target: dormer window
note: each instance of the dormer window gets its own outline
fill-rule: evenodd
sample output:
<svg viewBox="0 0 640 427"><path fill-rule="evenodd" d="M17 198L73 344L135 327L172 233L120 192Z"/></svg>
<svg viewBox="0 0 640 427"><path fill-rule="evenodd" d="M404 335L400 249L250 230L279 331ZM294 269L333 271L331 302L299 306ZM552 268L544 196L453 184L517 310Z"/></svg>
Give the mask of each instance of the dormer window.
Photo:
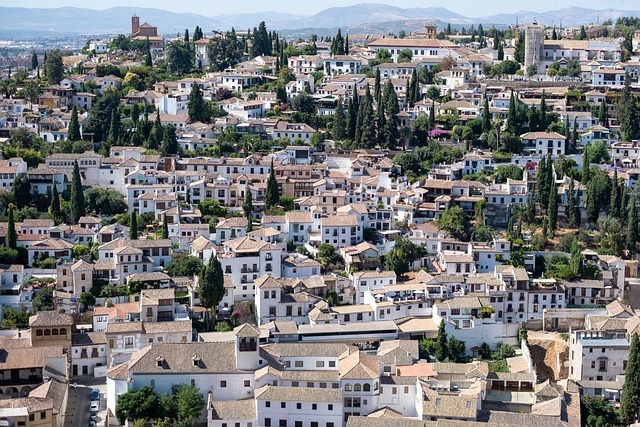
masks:
<svg viewBox="0 0 640 427"><path fill-rule="evenodd" d="M164 365L164 361L165 361L164 357L160 356L161 357L156 358L156 362L158 367L163 367Z"/></svg>
<svg viewBox="0 0 640 427"><path fill-rule="evenodd" d="M199 367L201 359L199 357L195 356L192 359L193 366Z"/></svg>

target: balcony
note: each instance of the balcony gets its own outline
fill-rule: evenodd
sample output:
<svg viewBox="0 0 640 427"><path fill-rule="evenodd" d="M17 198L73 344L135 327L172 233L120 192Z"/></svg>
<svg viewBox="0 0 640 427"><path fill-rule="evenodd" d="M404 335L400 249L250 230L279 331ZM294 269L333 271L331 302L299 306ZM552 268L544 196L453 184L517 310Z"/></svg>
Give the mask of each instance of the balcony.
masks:
<svg viewBox="0 0 640 427"><path fill-rule="evenodd" d="M260 270L256 267L257 268L243 268L241 269L241 273L258 273L259 271Z"/></svg>

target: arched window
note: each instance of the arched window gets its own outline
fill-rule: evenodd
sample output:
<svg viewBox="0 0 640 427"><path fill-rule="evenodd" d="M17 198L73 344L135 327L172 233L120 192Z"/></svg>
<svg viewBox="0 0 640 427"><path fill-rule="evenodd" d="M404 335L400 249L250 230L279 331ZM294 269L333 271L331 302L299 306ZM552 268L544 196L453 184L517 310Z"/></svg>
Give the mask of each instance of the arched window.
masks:
<svg viewBox="0 0 640 427"><path fill-rule="evenodd" d="M354 392L358 392L362 391L362 389L361 384L357 383L354 386Z"/></svg>
<svg viewBox="0 0 640 427"><path fill-rule="evenodd" d="M43 334L43 333L42 329L37 329L36 332L36 336L42 336Z"/></svg>
<svg viewBox="0 0 640 427"><path fill-rule="evenodd" d="M379 386L378 387L378 383L376 380L374 383L374 391L377 391Z"/></svg>
<svg viewBox="0 0 640 427"><path fill-rule="evenodd" d="M44 335L46 336L50 336L51 335L51 331L49 329L45 329L44 331Z"/></svg>
<svg viewBox="0 0 640 427"><path fill-rule="evenodd" d="M52 330L52 335L56 336L59 335L58 330L59 329L55 328L53 329Z"/></svg>
<svg viewBox="0 0 640 427"><path fill-rule="evenodd" d="M60 335L66 335L67 332L65 328L61 328L60 331Z"/></svg>
<svg viewBox="0 0 640 427"><path fill-rule="evenodd" d="M347 383L346 385L345 383L344 390L348 392L352 391L352 387L351 384Z"/></svg>
<svg viewBox="0 0 640 427"><path fill-rule="evenodd" d="M370 384L366 383L363 386L363 391L366 392L370 392L371 390L371 388Z"/></svg>

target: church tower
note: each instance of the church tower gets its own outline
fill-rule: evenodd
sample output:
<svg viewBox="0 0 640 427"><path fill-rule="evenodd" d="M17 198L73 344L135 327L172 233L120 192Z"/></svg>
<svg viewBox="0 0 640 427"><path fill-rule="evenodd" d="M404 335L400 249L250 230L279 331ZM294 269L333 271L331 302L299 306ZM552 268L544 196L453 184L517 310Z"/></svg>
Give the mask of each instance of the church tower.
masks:
<svg viewBox="0 0 640 427"><path fill-rule="evenodd" d="M133 15L131 19L131 34L132 36L137 34L139 31L140 26L139 22L139 18L137 15Z"/></svg>

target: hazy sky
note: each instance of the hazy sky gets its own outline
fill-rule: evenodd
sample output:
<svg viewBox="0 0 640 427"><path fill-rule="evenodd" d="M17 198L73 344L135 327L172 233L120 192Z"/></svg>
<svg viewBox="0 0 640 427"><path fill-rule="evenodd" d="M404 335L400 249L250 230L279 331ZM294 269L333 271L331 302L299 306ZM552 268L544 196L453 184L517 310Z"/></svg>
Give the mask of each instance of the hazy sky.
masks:
<svg viewBox="0 0 640 427"><path fill-rule="evenodd" d="M636 10L640 4L635 0L537 0L533 2L526 2L498 0L457 0L453 1L409 0L378 1L374 0L321 0L317 1L305 0L246 0L235 2L231 1L209 0L107 0L103 2L88 2L84 0L26 0L16 1L0 0L0 5L4 6L35 7L41 8L70 6L99 9L104 9L117 6L146 7L164 9L176 12L197 13L206 16L212 16L228 13L245 13L271 11L310 15L332 6L344 6L367 2L372 3L385 3L400 7L444 7L452 11L468 17L480 17L504 12L511 13L520 10L531 10L537 12L542 12L572 6L580 6L585 8L602 9L614 8L619 9Z"/></svg>

